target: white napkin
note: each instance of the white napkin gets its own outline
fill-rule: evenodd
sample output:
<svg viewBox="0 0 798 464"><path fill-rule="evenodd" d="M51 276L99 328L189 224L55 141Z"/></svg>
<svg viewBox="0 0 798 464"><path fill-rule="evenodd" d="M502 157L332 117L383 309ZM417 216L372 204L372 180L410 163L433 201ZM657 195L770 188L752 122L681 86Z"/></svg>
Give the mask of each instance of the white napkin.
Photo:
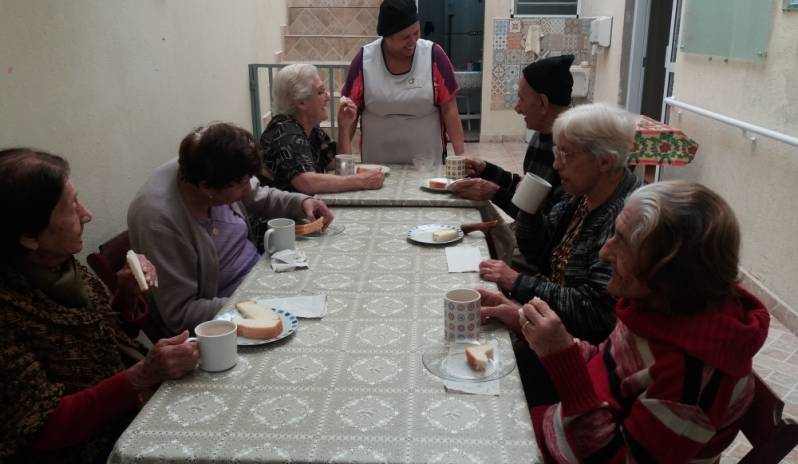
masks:
<svg viewBox="0 0 798 464"><path fill-rule="evenodd" d="M326 295L320 294L318 295L313 295L290 297L263 299L259 298L258 302L262 304L271 306L273 308L279 308L289 312L300 318L322 318L327 315Z"/></svg>
<svg viewBox="0 0 798 464"><path fill-rule="evenodd" d="M479 249L475 247L470 247L462 246L460 247L449 247L445 249L448 267L448 272L452 273L467 272L479 272L479 264L482 260Z"/></svg>
<svg viewBox="0 0 798 464"><path fill-rule="evenodd" d="M294 270L298 268L308 268L307 257L302 251L290 249L278 251L271 256L271 267L276 272L285 272Z"/></svg>
<svg viewBox="0 0 798 464"><path fill-rule="evenodd" d="M528 53L532 52L539 56L540 52L540 47L541 25L530 25L527 31L527 34L525 42L524 51Z"/></svg>

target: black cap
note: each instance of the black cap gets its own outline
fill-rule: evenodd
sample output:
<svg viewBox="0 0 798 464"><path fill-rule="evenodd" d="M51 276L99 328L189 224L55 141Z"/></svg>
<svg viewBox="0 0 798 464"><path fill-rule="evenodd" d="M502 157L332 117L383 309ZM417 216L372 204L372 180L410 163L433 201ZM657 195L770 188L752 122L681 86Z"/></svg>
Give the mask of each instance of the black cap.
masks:
<svg viewBox="0 0 798 464"><path fill-rule="evenodd" d="M537 60L524 68L523 73L524 78L529 85L537 92L546 95L551 103L561 106L568 106L571 102L571 95L573 84L573 78L570 71L570 68L576 56L569 54Z"/></svg>
<svg viewBox="0 0 798 464"><path fill-rule="evenodd" d="M414 0L384 0L380 6L377 27L377 33L381 36L386 37L402 30L418 21L418 17L416 4Z"/></svg>

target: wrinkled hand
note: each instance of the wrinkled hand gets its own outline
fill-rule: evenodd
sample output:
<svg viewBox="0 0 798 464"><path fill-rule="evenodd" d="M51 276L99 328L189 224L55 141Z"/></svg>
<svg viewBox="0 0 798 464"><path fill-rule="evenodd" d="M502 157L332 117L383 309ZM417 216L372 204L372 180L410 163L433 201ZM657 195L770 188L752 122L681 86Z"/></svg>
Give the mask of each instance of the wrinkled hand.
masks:
<svg viewBox="0 0 798 464"><path fill-rule="evenodd" d="M340 128L351 128L357 119L358 115L358 109L355 103L347 97L341 97L338 110L337 121Z"/></svg>
<svg viewBox="0 0 798 464"><path fill-rule="evenodd" d="M542 300L535 297L519 311L518 322L521 326L521 331L531 349L540 357L555 353L563 350L575 343L572 335L568 333L557 314Z"/></svg>
<svg viewBox="0 0 798 464"><path fill-rule="evenodd" d="M459 197L471 200L491 200L500 187L497 184L481 178L468 178L459 180L451 185L449 189Z"/></svg>
<svg viewBox="0 0 798 464"><path fill-rule="evenodd" d="M521 331L518 321L518 312L520 305L506 297L499 292L494 292L482 289L477 289L481 296L480 306L480 313L483 318L493 317L501 321L506 327L517 332Z"/></svg>
<svg viewBox="0 0 798 464"><path fill-rule="evenodd" d="M484 170L486 166L486 162L483 160L478 158L466 157L466 175L470 177L477 176L481 174Z"/></svg>
<svg viewBox="0 0 798 464"><path fill-rule="evenodd" d="M306 218L312 222L320 217L324 218L324 231L334 219L334 216L325 203L319 200L312 198L307 198L302 203L302 207L305 214Z"/></svg>
<svg viewBox="0 0 798 464"><path fill-rule="evenodd" d="M479 266L479 272L484 280L497 283L499 287L505 290L511 290L519 274L503 261L499 260L489 259L481 262Z"/></svg>
<svg viewBox="0 0 798 464"><path fill-rule="evenodd" d="M369 170L355 175L359 179L361 184L361 188L370 190L374 189L378 189L382 187L384 180L384 175L381 170L375 169L377 170Z"/></svg>
<svg viewBox="0 0 798 464"><path fill-rule="evenodd" d="M159 340L149 352L144 360L140 361L127 370L127 379L136 390L142 391L169 379L176 379L184 376L190 372L196 367L199 357L199 350L197 344L188 341L188 330L174 337Z"/></svg>
<svg viewBox="0 0 798 464"><path fill-rule="evenodd" d="M142 293L138 284L127 262L124 267L116 273L117 277L117 291L125 296L134 298ZM157 271L154 265L142 254L137 254L140 263L147 283L151 287L158 287Z"/></svg>

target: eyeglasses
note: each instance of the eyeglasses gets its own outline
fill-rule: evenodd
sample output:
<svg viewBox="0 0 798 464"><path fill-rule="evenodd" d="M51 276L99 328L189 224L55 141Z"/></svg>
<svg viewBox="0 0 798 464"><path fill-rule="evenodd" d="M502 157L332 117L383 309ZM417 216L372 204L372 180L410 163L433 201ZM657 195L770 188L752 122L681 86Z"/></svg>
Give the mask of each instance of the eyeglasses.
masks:
<svg viewBox="0 0 798 464"><path fill-rule="evenodd" d="M561 165L565 166L569 159L573 159L573 156L581 152L577 151L568 152L561 149L555 146L553 148L553 153L556 160L560 162Z"/></svg>
<svg viewBox="0 0 798 464"><path fill-rule="evenodd" d="M326 87L322 85L322 86L317 89L315 94L322 97L329 93Z"/></svg>

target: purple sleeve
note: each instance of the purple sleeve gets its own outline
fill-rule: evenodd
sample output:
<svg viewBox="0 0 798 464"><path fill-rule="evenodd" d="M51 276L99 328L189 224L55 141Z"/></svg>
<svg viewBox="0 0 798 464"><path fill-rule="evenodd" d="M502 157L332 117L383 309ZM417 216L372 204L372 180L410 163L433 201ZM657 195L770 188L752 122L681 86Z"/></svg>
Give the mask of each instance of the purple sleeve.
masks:
<svg viewBox="0 0 798 464"><path fill-rule="evenodd" d="M353 88L358 77L362 72L362 65L363 49L361 48L360 50L352 60L349 67L346 81L341 91L341 95L346 96L351 98L352 94Z"/></svg>

